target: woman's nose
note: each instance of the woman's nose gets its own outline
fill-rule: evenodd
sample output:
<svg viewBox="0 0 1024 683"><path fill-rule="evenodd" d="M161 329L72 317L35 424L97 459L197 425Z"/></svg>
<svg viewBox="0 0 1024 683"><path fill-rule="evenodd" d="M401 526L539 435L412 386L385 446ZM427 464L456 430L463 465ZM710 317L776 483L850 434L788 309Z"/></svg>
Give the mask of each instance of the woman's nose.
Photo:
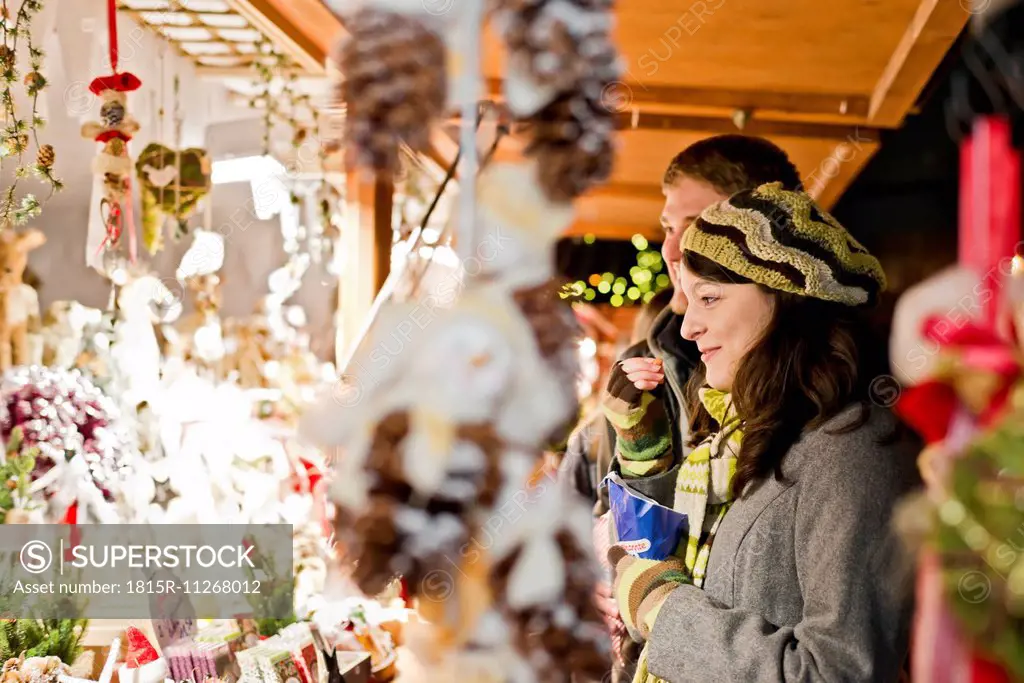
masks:
<svg viewBox="0 0 1024 683"><path fill-rule="evenodd" d="M681 328L681 336L690 341L695 341L704 333L704 327L700 321L694 307L690 306L684 316Z"/></svg>

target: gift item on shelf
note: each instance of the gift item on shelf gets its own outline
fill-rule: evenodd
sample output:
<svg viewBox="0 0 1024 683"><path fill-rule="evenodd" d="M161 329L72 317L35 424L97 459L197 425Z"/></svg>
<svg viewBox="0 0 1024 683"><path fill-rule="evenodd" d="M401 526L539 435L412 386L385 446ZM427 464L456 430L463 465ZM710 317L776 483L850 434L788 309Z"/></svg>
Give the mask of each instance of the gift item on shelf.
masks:
<svg viewBox="0 0 1024 683"><path fill-rule="evenodd" d="M9 229L0 231L0 263L4 267L0 279L0 371L5 371L17 365L25 365L42 360L30 358L29 327L38 327L40 314L38 295L34 289L23 282L29 252L43 245L46 240L44 233L34 229L17 232Z"/></svg>
<svg viewBox="0 0 1024 683"><path fill-rule="evenodd" d="M125 634L128 648L125 661L118 669L118 679L120 683L163 683L170 671L166 660L158 654L146 636L137 627L129 626Z"/></svg>
<svg viewBox="0 0 1024 683"><path fill-rule="evenodd" d="M12 659L7 660L0 671L0 679L7 683L57 683L59 676L70 674L71 668L58 657L52 656L50 657L35 657Z"/></svg>
<svg viewBox="0 0 1024 683"><path fill-rule="evenodd" d="M159 395L162 358L154 324L180 312L180 303L173 303L165 307L160 304L175 300L173 294L163 282L153 275L144 275L132 279L121 288L118 294L110 354L114 373L121 380L117 384L117 395L124 414L134 413L138 405L155 401Z"/></svg>
<svg viewBox="0 0 1024 683"><path fill-rule="evenodd" d="M40 365L70 369L74 366L85 345L86 328L95 327L101 322L102 312L98 309L86 307L75 301L54 301L43 314L40 335L43 341L43 357Z"/></svg>
<svg viewBox="0 0 1024 683"><path fill-rule="evenodd" d="M223 378L225 371L224 363L225 353L223 328L220 316L222 279L218 272L223 266L225 250L224 235L206 230L195 230L193 237L193 243L182 258L176 275L178 280L190 293L194 310L191 314L180 319L175 327L181 346L180 352L185 360L194 363L215 378Z"/></svg>
<svg viewBox="0 0 1024 683"><path fill-rule="evenodd" d="M121 519L116 507L125 502L121 495L129 486L135 454L128 431L114 402L78 371L32 366L10 370L4 375L0 393L4 403L3 436L8 438L15 427L22 427L23 449L32 449L36 456L32 492L41 495L46 502L50 518L57 520L74 511L80 522L91 518L110 521Z"/></svg>

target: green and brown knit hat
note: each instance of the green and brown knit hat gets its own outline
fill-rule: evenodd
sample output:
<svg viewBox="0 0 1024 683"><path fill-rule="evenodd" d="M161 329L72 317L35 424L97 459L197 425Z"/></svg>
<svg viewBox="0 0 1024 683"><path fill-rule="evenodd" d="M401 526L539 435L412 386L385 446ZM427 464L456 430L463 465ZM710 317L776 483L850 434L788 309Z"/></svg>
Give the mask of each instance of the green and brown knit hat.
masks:
<svg viewBox="0 0 1024 683"><path fill-rule="evenodd" d="M887 285L881 264L830 215L815 204L807 193L784 190L781 183L769 183L752 190L742 191L723 201L707 208L682 237L681 249L701 255L729 270L772 289L853 306L873 304Z"/></svg>

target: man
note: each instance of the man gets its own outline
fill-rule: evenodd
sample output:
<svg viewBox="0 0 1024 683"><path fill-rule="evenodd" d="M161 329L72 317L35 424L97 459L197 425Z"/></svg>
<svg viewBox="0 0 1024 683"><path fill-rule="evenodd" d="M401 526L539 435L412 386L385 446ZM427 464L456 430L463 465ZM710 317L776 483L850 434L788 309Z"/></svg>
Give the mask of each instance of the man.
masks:
<svg viewBox="0 0 1024 683"><path fill-rule="evenodd" d="M665 233L661 251L674 290L668 305L655 320L646 339L630 347L620 358L624 370L639 373L654 371L664 373L664 386L654 390L662 401L672 434L672 461L662 474L637 480L636 490L656 500L671 500L679 465L683 458L688 421L682 407L683 389L691 371L701 359L696 345L683 339L680 332L688 302L678 282L678 271L682 257L680 242L683 233L707 206L723 200L737 192L771 182L782 182L786 189L798 189L801 184L799 173L784 151L765 139L740 135L722 135L701 140L682 151L672 160L663 178L664 206L660 220ZM586 457L587 441L581 444L575 439L570 441L563 473L586 467L586 473L569 475L576 481L601 480L607 472L590 472L597 459ZM618 610L609 586L603 585L598 590L598 603L609 622L619 621ZM614 444L615 457L610 468L621 472L620 457L635 444L619 443L611 425L605 421L610 443ZM631 680L631 665L613 671L613 680ZM634 661L640 650L627 647L622 653L627 662ZM642 361L630 365L630 359L657 359L661 364L657 370ZM606 505L596 499L595 513L606 511ZM591 491L580 491L585 495L594 496ZM582 449L582 457L574 454Z"/></svg>
<svg viewBox="0 0 1024 683"><path fill-rule="evenodd" d="M645 364L630 364L629 359L649 358L660 361L660 372L664 374L665 386L661 396L672 430L672 465L661 475L644 478L636 489L655 499L671 499L686 440L687 420L682 408L683 390L691 370L700 362L700 355L695 344L682 338L680 330L688 302L677 280L682 257L680 242L683 233L707 207L745 189L750 189L769 182L781 182L786 189L798 189L801 184L799 173L784 151L766 139L740 135L723 135L705 139L690 146L673 159L664 176L662 189L666 199L660 220L665 233L661 251L673 288L673 295L668 307L656 318L647 339L627 350L620 359L627 373L645 373ZM616 456L628 455L632 444L615 442ZM667 497L657 495L666 489ZM612 440L616 436L610 426Z"/></svg>

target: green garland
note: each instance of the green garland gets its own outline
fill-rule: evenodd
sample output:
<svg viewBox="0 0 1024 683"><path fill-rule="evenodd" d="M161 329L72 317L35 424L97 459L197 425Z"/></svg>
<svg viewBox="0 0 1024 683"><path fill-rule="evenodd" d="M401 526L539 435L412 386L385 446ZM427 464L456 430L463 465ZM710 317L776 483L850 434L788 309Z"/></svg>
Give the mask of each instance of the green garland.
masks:
<svg viewBox="0 0 1024 683"><path fill-rule="evenodd" d="M0 523L6 523L8 513L14 509L28 509L30 502L29 490L31 483L31 474L35 467L37 450L33 448L22 449L23 436L21 427L14 427L5 447L6 453L5 461L0 467Z"/></svg>
<svg viewBox="0 0 1024 683"><path fill-rule="evenodd" d="M0 81L0 102L4 123L0 133L0 169L5 158L17 157L17 165L14 180L0 199L0 225L23 224L40 213L42 204L33 194L27 194L18 202L16 193L19 181L33 174L50 185L50 196L63 188L63 183L52 173L56 155L52 146L40 143L37 131L46 124L38 112L38 98L49 83L42 71L43 51L34 45L31 28L33 19L43 8L43 0L24 0L12 21L6 0L0 0ZM19 117L13 90L21 80L17 71L18 42L23 36L27 49L30 70L23 80L26 95L31 99L31 113L26 117ZM33 161L25 162L25 153L29 150L30 138L38 150Z"/></svg>
<svg viewBox="0 0 1024 683"><path fill-rule="evenodd" d="M994 428L979 436L955 462L952 469L950 498L936 509L931 541L942 559L944 584L951 607L965 633L971 636L979 649L1003 664L1016 679L1024 679L1024 403L1018 397L1008 415Z"/></svg>
<svg viewBox="0 0 1024 683"><path fill-rule="evenodd" d="M82 640L89 622L87 619L13 619L4 621L0 627L0 657L3 661L23 655L27 657L39 657L58 656L65 664L72 665L83 651Z"/></svg>

